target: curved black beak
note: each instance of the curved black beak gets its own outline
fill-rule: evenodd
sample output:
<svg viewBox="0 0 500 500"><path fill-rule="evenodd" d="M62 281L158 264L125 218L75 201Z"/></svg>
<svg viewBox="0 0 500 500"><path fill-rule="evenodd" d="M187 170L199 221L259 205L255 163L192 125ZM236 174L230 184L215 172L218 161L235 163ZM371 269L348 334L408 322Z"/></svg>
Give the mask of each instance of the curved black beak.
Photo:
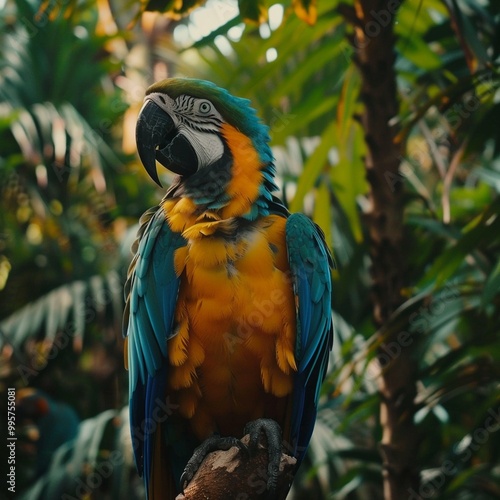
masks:
<svg viewBox="0 0 500 500"><path fill-rule="evenodd" d="M164 146L167 141L167 136L174 130L174 123L170 115L153 102L149 100L144 105L139 115L136 127L136 141L139 157L150 177L161 187L162 185L158 177L156 166L156 161L158 148Z"/></svg>

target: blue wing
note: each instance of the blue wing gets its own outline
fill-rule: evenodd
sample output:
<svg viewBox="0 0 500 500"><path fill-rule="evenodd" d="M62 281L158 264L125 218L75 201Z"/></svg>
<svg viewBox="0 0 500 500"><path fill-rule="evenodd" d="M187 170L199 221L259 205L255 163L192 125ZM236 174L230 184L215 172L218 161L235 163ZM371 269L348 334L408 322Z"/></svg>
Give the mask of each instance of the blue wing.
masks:
<svg viewBox="0 0 500 500"><path fill-rule="evenodd" d="M302 214L293 214L287 219L286 230L286 238L289 262L297 304L297 327L295 353L298 371L295 375L292 399L291 432L290 438L295 448L295 454L300 464L306 450L315 424L320 389L326 373L329 354L333 341L333 330L331 310L331 297L332 289L330 268L333 267L333 262L320 228Z"/></svg>
<svg viewBox="0 0 500 500"><path fill-rule="evenodd" d="M164 211L160 206L147 211L142 217L137 239L134 245L136 253L130 266L125 291L127 297L124 320L126 330L128 355L130 411L130 422L135 461L139 474L144 476L147 491L151 475L155 438L155 434L161 422L165 421L168 415L165 399L167 372L167 341L173 334L173 324L179 286L179 279L174 270L174 251L187 244L180 234L171 231L166 221Z"/></svg>

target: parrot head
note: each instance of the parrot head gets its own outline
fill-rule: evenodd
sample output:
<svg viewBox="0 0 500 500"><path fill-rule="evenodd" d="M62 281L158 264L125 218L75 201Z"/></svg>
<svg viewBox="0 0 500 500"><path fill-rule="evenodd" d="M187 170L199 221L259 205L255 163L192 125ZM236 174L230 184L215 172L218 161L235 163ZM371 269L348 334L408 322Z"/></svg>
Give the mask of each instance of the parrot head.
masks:
<svg viewBox="0 0 500 500"><path fill-rule="evenodd" d="M268 129L258 119L249 100L232 96L225 90L208 81L179 78L170 78L154 84L147 90L143 107L140 112L136 130L136 138L139 155L149 175L159 184L155 160L169 170L183 176L189 176L219 161L227 152L227 139L224 135L224 125L231 125L250 138L260 155L263 163L272 161L270 149L267 145L269 140Z"/></svg>
<svg viewBox="0 0 500 500"><path fill-rule="evenodd" d="M225 90L208 81L183 78L171 78L156 83L148 89L138 120L136 130L137 149L141 160L150 177L161 186L156 169L156 161L172 172L178 174L177 185L182 184L184 192L191 190L193 200L198 204L209 204L222 206L228 198L228 185L237 174L248 177L248 189L253 190L251 185L255 184L255 199L264 192L266 196L277 187L273 183L274 167L269 141L268 127L259 120L248 99L236 97ZM218 187L208 192L207 184Z"/></svg>

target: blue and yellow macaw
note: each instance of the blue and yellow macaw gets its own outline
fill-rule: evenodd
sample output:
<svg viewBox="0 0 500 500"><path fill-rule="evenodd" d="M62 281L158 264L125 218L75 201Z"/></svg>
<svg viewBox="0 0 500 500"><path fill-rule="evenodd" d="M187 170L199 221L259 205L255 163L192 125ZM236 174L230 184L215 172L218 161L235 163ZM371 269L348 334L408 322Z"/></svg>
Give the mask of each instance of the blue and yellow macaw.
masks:
<svg viewBox="0 0 500 500"><path fill-rule="evenodd" d="M275 489L282 444L301 462L315 423L318 399L332 343L330 256L321 230L303 214L290 215L280 200L273 196L275 172L267 127L261 123L246 99L235 97L208 81L173 78L156 83L149 88L137 124L136 138L139 155L149 175L159 184L156 161L177 175L159 206L147 211L142 217L126 286L125 357L130 383L130 418L136 465L144 479L149 499L174 498L191 478L204 456L215 447L228 448L247 431L255 445L262 430L269 442L269 490Z"/></svg>
<svg viewBox="0 0 500 500"><path fill-rule="evenodd" d="M28 387L17 390L17 408L16 423L19 429L25 426L34 425L36 429L35 438L32 442L35 446L34 458L35 470L35 477L39 477L46 473L50 466L52 458L59 447L73 440L77 435L80 422L80 418L74 409L68 404L54 400L46 393L38 389ZM31 441L30 436L27 434L27 441Z"/></svg>

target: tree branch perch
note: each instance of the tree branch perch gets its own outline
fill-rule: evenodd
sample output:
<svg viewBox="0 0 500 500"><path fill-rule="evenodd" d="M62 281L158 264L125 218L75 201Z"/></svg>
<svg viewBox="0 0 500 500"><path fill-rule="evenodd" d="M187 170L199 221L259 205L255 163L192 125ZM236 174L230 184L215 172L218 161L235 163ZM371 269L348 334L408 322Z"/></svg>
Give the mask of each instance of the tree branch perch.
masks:
<svg viewBox="0 0 500 500"><path fill-rule="evenodd" d="M217 500L223 498L229 498L237 500L284 500L288 494L294 475L296 463L296 459L282 452L278 480L278 493L272 497L268 497L267 484L268 452L265 439L261 439L255 455L248 455L240 451L237 447L233 447L226 451L216 451L209 454L202 463L195 475L182 494L178 495L176 500ZM249 434L240 439L245 444L249 444Z"/></svg>

